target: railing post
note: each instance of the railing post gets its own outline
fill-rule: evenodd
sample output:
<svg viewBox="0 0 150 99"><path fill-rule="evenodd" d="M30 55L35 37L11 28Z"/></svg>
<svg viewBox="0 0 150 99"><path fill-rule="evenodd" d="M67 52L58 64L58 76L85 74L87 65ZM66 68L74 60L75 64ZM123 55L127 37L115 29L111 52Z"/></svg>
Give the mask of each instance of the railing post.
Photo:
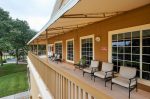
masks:
<svg viewBox="0 0 150 99"><path fill-rule="evenodd" d="M39 50L38 40L38 38L37 41L37 56L39 52Z"/></svg>
<svg viewBox="0 0 150 99"><path fill-rule="evenodd" d="M48 59L48 30L46 28L46 55Z"/></svg>
<svg viewBox="0 0 150 99"><path fill-rule="evenodd" d="M33 40L33 53L35 53L35 45Z"/></svg>

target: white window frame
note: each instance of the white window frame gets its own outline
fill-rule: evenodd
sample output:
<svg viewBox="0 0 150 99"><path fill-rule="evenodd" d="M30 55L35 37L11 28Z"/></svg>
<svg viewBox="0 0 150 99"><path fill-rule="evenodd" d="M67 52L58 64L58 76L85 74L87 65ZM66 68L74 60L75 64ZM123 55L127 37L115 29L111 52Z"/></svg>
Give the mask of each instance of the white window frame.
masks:
<svg viewBox="0 0 150 99"><path fill-rule="evenodd" d="M82 39L85 39L92 38L93 42L93 61L95 58L95 43L94 34L90 35L80 37L80 60L82 56Z"/></svg>
<svg viewBox="0 0 150 99"><path fill-rule="evenodd" d="M48 44L48 51L50 51L50 47L53 46L54 48L54 44Z"/></svg>
<svg viewBox="0 0 150 99"><path fill-rule="evenodd" d="M108 62L112 63L112 35L114 34L118 34L134 31L140 31L140 49L142 48L142 30L150 29L150 24L147 24L143 25L137 26L126 28L121 29L110 31L108 33ZM140 72L140 76L139 81L140 83L150 86L150 82L148 80L142 79L142 72ZM142 62L142 57L141 57L140 58L140 71L142 70L142 63L141 60ZM140 50L140 55L141 56L142 54L142 50Z"/></svg>
<svg viewBox="0 0 150 99"><path fill-rule="evenodd" d="M67 62L74 63L74 39L75 38L66 40L66 60ZM68 59L68 45L67 44L69 41L73 41L73 61L69 60Z"/></svg>
<svg viewBox="0 0 150 99"><path fill-rule="evenodd" d="M57 43L61 43L62 45L62 60L63 58L63 41L55 41L54 44L54 53L55 51L55 44Z"/></svg>

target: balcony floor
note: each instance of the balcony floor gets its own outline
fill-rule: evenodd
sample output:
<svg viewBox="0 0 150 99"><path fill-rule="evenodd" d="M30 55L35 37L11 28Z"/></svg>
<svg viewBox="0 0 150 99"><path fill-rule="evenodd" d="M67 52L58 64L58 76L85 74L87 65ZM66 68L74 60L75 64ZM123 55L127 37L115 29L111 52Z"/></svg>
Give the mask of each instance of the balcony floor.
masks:
<svg viewBox="0 0 150 99"><path fill-rule="evenodd" d="M54 62L48 60L48 62L46 58L40 58L44 61L55 66L57 66L66 72L70 73L69 74L74 76L81 80L85 81L86 83L95 88L106 94L111 96L114 99L128 99L128 89L115 84L113 86L112 92L110 89L110 82L107 82L107 87L104 86L104 80L99 78L96 78L95 82L92 80L91 79L89 74L85 74L84 78L82 75L82 70L76 69L74 72L74 66L70 65L72 64L65 63L61 62L63 63L58 63L58 64ZM131 93L131 99L150 99L150 93L142 90L138 89L138 91L137 93L134 89Z"/></svg>

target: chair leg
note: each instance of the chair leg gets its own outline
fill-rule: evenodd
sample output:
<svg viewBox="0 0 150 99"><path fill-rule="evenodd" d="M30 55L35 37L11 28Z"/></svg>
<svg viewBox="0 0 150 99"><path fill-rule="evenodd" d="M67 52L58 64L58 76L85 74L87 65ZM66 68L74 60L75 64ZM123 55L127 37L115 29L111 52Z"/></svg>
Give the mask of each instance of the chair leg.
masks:
<svg viewBox="0 0 150 99"><path fill-rule="evenodd" d="M94 83L95 81L96 76L94 74Z"/></svg>
<svg viewBox="0 0 150 99"><path fill-rule="evenodd" d="M129 90L129 99L130 99L130 88Z"/></svg>
<svg viewBox="0 0 150 99"><path fill-rule="evenodd" d="M84 73L85 73L83 70L83 76L84 78Z"/></svg>
<svg viewBox="0 0 150 99"><path fill-rule="evenodd" d="M138 91L137 84L136 85L136 93Z"/></svg>
<svg viewBox="0 0 150 99"><path fill-rule="evenodd" d="M91 73L91 81L92 79L94 75L95 74Z"/></svg>
<svg viewBox="0 0 150 99"><path fill-rule="evenodd" d="M105 88L106 86L106 81L107 79L105 77Z"/></svg>
<svg viewBox="0 0 150 99"><path fill-rule="evenodd" d="M111 91L112 89L112 85L113 83L111 79L111 81Z"/></svg>

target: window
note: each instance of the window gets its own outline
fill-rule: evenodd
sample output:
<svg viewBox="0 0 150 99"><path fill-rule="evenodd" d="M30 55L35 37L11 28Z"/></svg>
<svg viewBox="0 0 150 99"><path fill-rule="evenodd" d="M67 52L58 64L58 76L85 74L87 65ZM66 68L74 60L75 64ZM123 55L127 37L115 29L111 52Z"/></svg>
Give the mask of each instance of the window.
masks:
<svg viewBox="0 0 150 99"><path fill-rule="evenodd" d="M81 39L80 43L81 41L81 46L80 44L81 48L81 56L80 54L81 57L79 58L85 57L86 59L86 64L89 65L91 61L91 59L92 61L94 57L92 56L94 56L93 53L94 50L93 47L94 49L93 44L93 40L94 36L92 35L93 36L81 37L80 41Z"/></svg>
<svg viewBox="0 0 150 99"><path fill-rule="evenodd" d="M55 52L56 54L60 54L60 55L62 59L62 42L59 42L55 43Z"/></svg>
<svg viewBox="0 0 150 99"><path fill-rule="evenodd" d="M71 40L67 40L66 43L67 49L66 47L67 51L66 49L67 53L66 52L67 56L66 54L67 58L66 60L69 62L72 62L73 64L74 60L74 40L72 38Z"/></svg>
<svg viewBox="0 0 150 99"><path fill-rule="evenodd" d="M137 68L137 76L138 76L143 79L150 80L150 29L146 28L147 29L140 29L140 31L138 27L138 31L137 29L133 29L133 30L126 32L121 31L120 33L118 29L117 34L116 31L111 32L110 36L108 37L111 37L111 42L109 42L111 46L110 47L111 50L109 50L110 54L109 53L110 63L111 61L114 65L114 70L118 72L121 65L122 66L126 66L133 67ZM129 28L128 30L130 30Z"/></svg>

